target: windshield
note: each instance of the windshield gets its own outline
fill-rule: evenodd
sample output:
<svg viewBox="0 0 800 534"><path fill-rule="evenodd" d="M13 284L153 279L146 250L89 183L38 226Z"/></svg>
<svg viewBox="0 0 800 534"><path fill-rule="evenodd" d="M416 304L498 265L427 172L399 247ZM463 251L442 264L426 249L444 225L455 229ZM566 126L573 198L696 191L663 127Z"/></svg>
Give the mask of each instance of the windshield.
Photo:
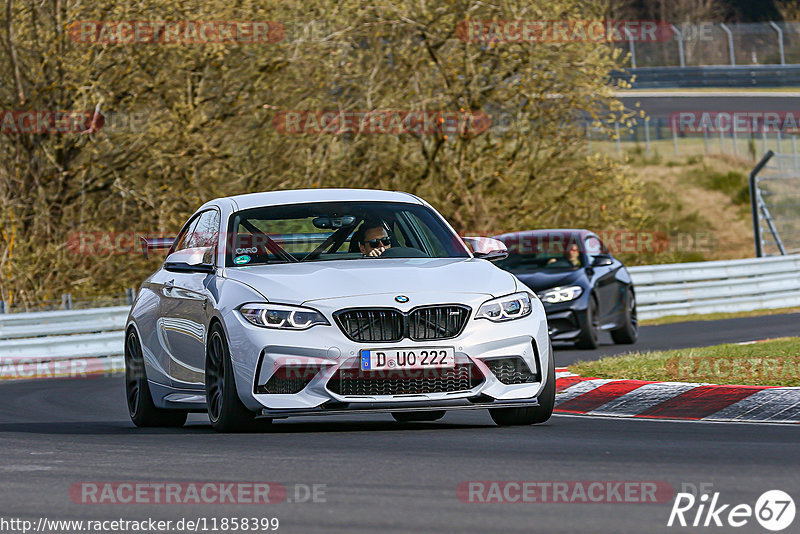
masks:
<svg viewBox="0 0 800 534"><path fill-rule="evenodd" d="M564 235L560 234L556 236L551 235L541 236L530 236L518 242L505 241L509 251L509 255L505 260L496 263L500 268L516 273L522 273L542 270L546 271L567 270L575 270L584 266L584 257L580 245L580 236L568 234Z"/></svg>
<svg viewBox="0 0 800 534"><path fill-rule="evenodd" d="M460 238L451 232L439 217L427 207L415 204L378 202L324 202L262 207L235 212L230 219L226 258L227 266L373 258L422 258L469 257L469 253Z"/></svg>

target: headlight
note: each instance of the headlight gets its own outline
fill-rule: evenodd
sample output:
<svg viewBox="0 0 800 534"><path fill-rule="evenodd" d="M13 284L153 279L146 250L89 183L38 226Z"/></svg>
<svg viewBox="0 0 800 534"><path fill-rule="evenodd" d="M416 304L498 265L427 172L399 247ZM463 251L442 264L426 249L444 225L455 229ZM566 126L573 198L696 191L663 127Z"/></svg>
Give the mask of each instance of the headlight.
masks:
<svg viewBox="0 0 800 534"><path fill-rule="evenodd" d="M330 324L320 312L309 308L276 304L260 303L256 304L245 304L239 310L243 317L252 324L267 328L291 330L304 330L317 325L326 325Z"/></svg>
<svg viewBox="0 0 800 534"><path fill-rule="evenodd" d="M552 304L574 300L582 295L583 289L579 286L571 286L562 288L557 287L540 294L540 299L544 302Z"/></svg>
<svg viewBox="0 0 800 534"><path fill-rule="evenodd" d="M477 312L476 319L481 318L485 318L495 322L507 321L524 317L530 315L532 310L531 299L531 295L526 292L520 292L514 294L490 300L484 303Z"/></svg>

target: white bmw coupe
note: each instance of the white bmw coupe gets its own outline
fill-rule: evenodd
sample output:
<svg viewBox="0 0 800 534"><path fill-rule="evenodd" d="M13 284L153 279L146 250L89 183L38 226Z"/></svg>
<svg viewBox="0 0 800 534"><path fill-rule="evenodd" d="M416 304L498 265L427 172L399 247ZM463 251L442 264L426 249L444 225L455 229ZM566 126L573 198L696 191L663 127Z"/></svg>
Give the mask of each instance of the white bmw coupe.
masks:
<svg viewBox="0 0 800 534"><path fill-rule="evenodd" d="M125 346L127 402L132 421L139 426L182 426L189 412L207 412L213 427L222 432L259 428L275 419L299 416L388 412L399 422L439 420L448 410L487 409L498 425L519 425L545 422L552 414L555 392L554 361L543 307L539 299L511 274L490 263L507 255L505 244L488 238L461 238L439 213L423 200L408 193L371 190L320 189L267 192L217 199L204 204L186 223L175 239L144 240L144 249L170 248L162 267L143 282L127 321Z"/></svg>

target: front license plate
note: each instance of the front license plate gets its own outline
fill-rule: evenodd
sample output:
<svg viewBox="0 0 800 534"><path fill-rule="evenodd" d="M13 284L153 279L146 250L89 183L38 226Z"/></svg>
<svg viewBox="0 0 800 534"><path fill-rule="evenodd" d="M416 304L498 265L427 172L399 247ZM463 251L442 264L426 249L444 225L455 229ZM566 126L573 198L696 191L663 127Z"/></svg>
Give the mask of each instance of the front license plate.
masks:
<svg viewBox="0 0 800 534"><path fill-rule="evenodd" d="M360 355L360 370L365 371L392 370L439 368L453 368L455 364L455 351L453 347L438 347L434 348L394 349L361 350Z"/></svg>

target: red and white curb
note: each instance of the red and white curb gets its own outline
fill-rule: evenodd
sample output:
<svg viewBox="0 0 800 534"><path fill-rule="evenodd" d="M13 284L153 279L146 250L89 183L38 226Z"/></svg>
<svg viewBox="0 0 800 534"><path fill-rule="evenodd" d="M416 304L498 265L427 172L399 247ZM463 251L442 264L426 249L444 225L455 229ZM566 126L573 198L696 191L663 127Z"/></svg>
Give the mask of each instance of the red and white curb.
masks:
<svg viewBox="0 0 800 534"><path fill-rule="evenodd" d="M567 368L556 368L556 390L555 413L665 419L715 421L787 423L800 423L800 387L720 385L692 383L586 378L570 373Z"/></svg>

